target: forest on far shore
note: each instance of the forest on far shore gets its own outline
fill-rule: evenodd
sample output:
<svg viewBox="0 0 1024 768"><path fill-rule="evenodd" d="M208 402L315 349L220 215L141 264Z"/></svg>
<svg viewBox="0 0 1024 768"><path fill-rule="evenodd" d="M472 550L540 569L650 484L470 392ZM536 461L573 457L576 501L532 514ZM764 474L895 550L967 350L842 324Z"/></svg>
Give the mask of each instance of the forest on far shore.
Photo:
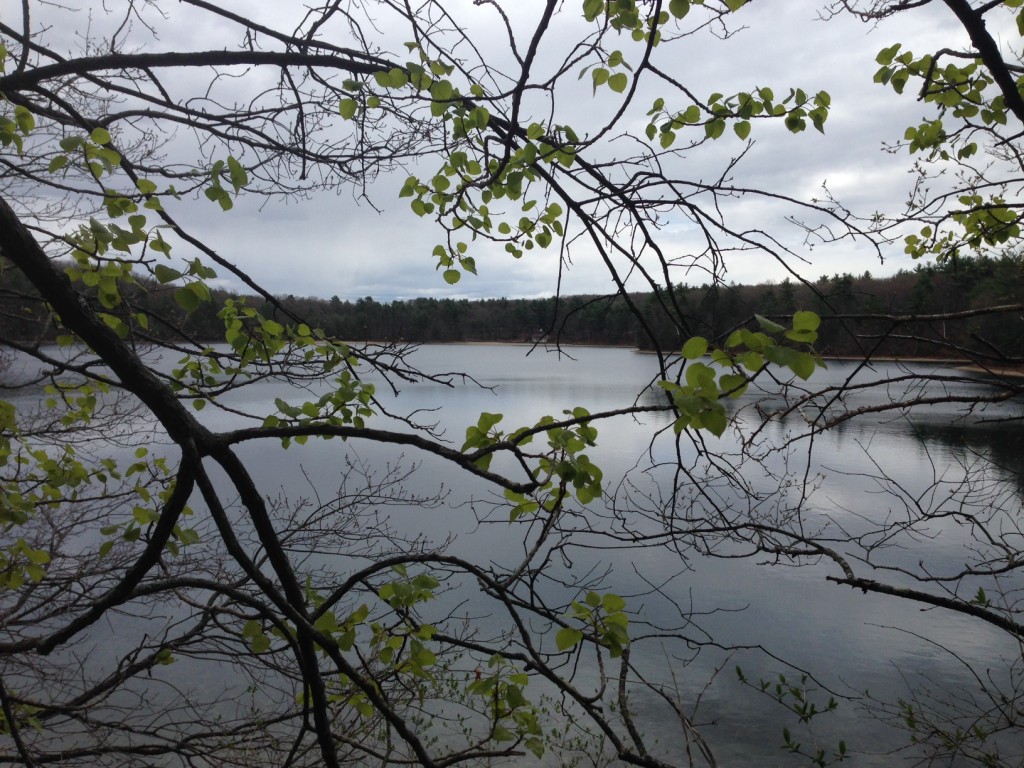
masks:
<svg viewBox="0 0 1024 768"><path fill-rule="evenodd" d="M760 315L781 321L798 309L815 311L824 319L816 346L822 355L948 356L950 346L977 347L973 341L982 337L993 356L1006 356L1024 337L1024 317L1020 311L982 314L965 322L947 324L941 317L909 320L906 316L946 315L986 307L1020 303L1024 298L1024 258L1016 254L997 257L961 258L883 277L836 274L808 284L785 280L780 283L678 287L673 297L648 293L629 294L635 313L622 296L567 296L533 299L482 299L420 298L383 303L366 296L355 301L289 296L278 297L280 304L329 336L351 341L430 342L532 342L649 347L677 348L691 335L717 339ZM152 318L147 334L168 341L180 330L195 340L222 341L225 329L216 311L231 294L223 291L188 315L176 301L176 285L139 279L132 291L124 290L124 304L104 310L117 315L144 309ZM53 341L60 333L43 305L9 268L0 271L0 317L10 338ZM282 311L262 297L243 297L266 317L280 317ZM936 345L942 339L945 353Z"/></svg>

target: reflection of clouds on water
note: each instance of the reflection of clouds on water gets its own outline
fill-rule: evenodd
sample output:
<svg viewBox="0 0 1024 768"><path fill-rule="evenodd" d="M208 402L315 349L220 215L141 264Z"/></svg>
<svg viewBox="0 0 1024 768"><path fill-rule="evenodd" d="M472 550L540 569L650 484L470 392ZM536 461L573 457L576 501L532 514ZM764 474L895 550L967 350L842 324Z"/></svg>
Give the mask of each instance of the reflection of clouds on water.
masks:
<svg viewBox="0 0 1024 768"><path fill-rule="evenodd" d="M690 703L727 660L729 664L705 693L697 721L721 718L720 727L705 730L724 762L748 763L754 753L775 755L782 723L778 706L741 688L730 668L739 662L752 679L793 671L763 652L698 648L712 637L723 645L759 645L782 658L795 661L843 694L868 687L879 698L894 699L906 693L906 680L946 679L967 688L962 668L940 649L945 646L1004 680L1014 648L998 630L956 614L828 583L839 569L825 561L796 569L762 556L739 560L704 557L697 548L715 546L717 555L745 554L742 544L686 539L693 526L715 520L762 520L849 533L865 532L907 513L908 503L949 503L938 495L975 470L978 504L1019 504L1022 453L1016 431L975 421L950 424L961 413L959 405L932 406L908 417L900 411L864 415L825 433L788 444L806 428L818 398L788 416L762 421L814 388L838 387L854 372L854 364L833 362L808 383L795 384L786 394L752 390L728 406L737 418L722 437L673 433L668 412L615 417L599 424L597 446L586 451L603 470L610 505L565 516L564 527L575 529L576 542L552 560L544 578L582 581L601 578L602 588L628 597L636 637L668 627L690 640L655 638L635 644L631 659L652 679L680 685ZM569 357L509 346L441 345L419 348L413 361L429 370L464 371L481 382L403 384L399 401L380 388L384 402L427 414L456 449L481 411L505 414L498 427L506 432L581 405L596 413L630 405L661 405L664 393L648 386L656 371L656 358L621 349L573 348ZM376 470L416 465L417 470L402 482L406 492L430 496L446 492L445 504L431 509L400 503L386 507L390 526L410 540L448 543L448 552L508 567L524 556L521 534L533 521L519 520L512 536L500 490L478 478L457 477L443 460L414 450L353 440L311 441L283 452L278 440L257 441L238 448L266 496L308 497L314 488L333 490L352 455ZM968 555L959 521L946 517L929 522L916 536L874 553L881 561L912 564L924 556L940 567L954 567ZM495 607L469 579L436 602L440 610L458 610L494 633L507 629ZM854 747L896 744L900 736L864 719L856 704L845 702L834 717L834 729ZM298 403L310 394L267 379L231 394L230 406L253 412L272 410L276 397ZM830 416L877 402L878 394L864 388L827 407ZM210 405L200 414L208 428L227 429L241 425L239 417ZM634 705L676 733L669 710L642 696ZM881 364L859 373L854 381L895 378L906 373L900 366ZM679 526L670 546L650 546L642 537L664 534L667 523ZM977 391L978 383L935 382L936 392ZM671 487L679 461L692 475L682 478L675 499ZM986 487L1010 479L1001 497L984 496ZM345 558L323 558L323 566L346 572ZM392 420L377 415L368 425L399 429ZM904 394L905 384L884 386L885 395ZM884 764L885 758L864 758L859 765ZM756 438L745 447L740 440L756 432ZM934 499L921 496L934 485ZM801 516L791 514L802 499Z"/></svg>

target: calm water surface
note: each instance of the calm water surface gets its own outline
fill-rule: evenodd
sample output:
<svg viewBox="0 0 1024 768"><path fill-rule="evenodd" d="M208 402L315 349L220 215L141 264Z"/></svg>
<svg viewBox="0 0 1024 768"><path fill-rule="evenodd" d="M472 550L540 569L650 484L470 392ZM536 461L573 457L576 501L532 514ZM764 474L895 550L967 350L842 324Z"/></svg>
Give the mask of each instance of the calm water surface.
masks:
<svg viewBox="0 0 1024 768"><path fill-rule="evenodd" d="M959 615L885 597L866 595L824 581L836 570L823 563L800 568L760 563L764 558L718 560L663 548L612 550L601 540L583 537L590 546L570 550L571 562L558 565L572 575L607 569L604 589L624 595L638 612L633 632L641 631L644 622L681 628L691 640L638 643L633 659L652 680L674 681L689 712L700 694L695 716L723 765L788 762L780 748L782 725L796 725L777 705L739 685L733 668L740 664L751 679L799 676L784 661L801 667L837 693L856 697L865 692L890 702L925 684L945 687L954 698L975 683L950 652L1003 680L1020 651L1002 632ZM813 439L795 443L791 453L772 454L765 462L770 470L818 486L806 509L855 531L865 518L900 513L879 479L884 470L909 498L922 494L939 479L957 479L967 464L982 462L1017 495L1024 467L1020 432L998 422L1008 408L964 415L955 405L865 415ZM384 401L435 425L457 449L481 411L502 413L507 431L581 405L594 412L659 402L659 390L647 388L656 374L655 357L623 349L571 348L561 353L519 346L433 345L419 348L412 360L427 371L464 371L478 382L402 384L398 399L379 388ZM417 465L409 490L449 493L448 504L438 510L396 509L390 513L397 528L438 541L454 536L449 552L509 565L523 554L505 519L488 519L498 491L476 478L466 478L435 458L380 445L332 442L293 446L285 455L277 442L248 445L241 449L266 495L302 496L314 485L334 490L345 451L372 466ZM669 476L666 467L647 471L648 465L675 460L676 450L667 413L616 417L599 424L598 448L588 453L604 471L608 492L624 522L643 530L636 492L654 493ZM887 752L906 743L906 737L865 716L858 701L842 700L838 711L819 719L822 748L831 750L840 737L859 753L856 765L888 765L899 759ZM298 403L302 395L277 382L262 382L229 396L232 408L264 412L277 396ZM672 715L652 697L641 696L632 701L643 723L667 736L661 748L670 754L682 748ZM931 563L955 565L965 559L964 541L957 530L936 526L933 538L921 543ZM817 412L811 403L800 412L766 426L761 439L779 444L804 428ZM832 362L811 381L818 387L845 381L858 369L853 363ZM752 428L758 420L752 404L768 395L752 391L732 405L739 423ZM209 407L200 414L212 429L224 429L243 424L238 416ZM858 371L855 383L898 375L904 370L891 363ZM705 437L709 450L735 453L738 438L730 431L721 438ZM849 395L842 405L853 410L882 401L878 392ZM703 466L696 447L683 443L684 461ZM980 381L955 385L957 393L989 391ZM468 616L489 610L471 599L462 604ZM748 481L755 486L771 479L755 469ZM919 552L894 552L894 563ZM919 370L944 372L932 365Z"/></svg>
<svg viewBox="0 0 1024 768"><path fill-rule="evenodd" d="M713 723L705 732L723 765L749 764L755 756L783 763L781 727L796 725L777 705L739 685L733 668L740 664L751 679L797 675L778 658L807 670L837 693L856 696L865 692L891 702L918 686L942 687L953 698L974 680L945 649L999 676L1021 652L1003 633L962 616L829 584L823 577L835 571L824 564L796 568L758 564L757 560L716 560L659 548L616 551L603 548L573 550L570 573L609 568L605 589L628 596L641 616L661 626L681 627L692 640L744 648L729 650L668 642L645 644L633 657L654 681L674 677L688 706L701 694L695 721ZM424 370L468 372L483 386L470 383L404 385L397 401L405 411L422 409L424 421L435 422L457 448L481 411L504 413L503 426L510 430L582 404L592 412L660 402L658 391L647 388L656 374L656 358L627 349L571 348L562 353L516 346L438 345L421 347L414 359ZM908 414L899 411L867 416L815 437L808 476L820 486L809 508L857 527L860 515L883 516L896 507L875 478L885 470L912 496L922 493L940 477L956 477L964 463L984 458L1019 485L1022 468L1019 432L991 421L1008 412L994 409L965 416L956 405L935 405ZM414 487L425 492L450 487L452 503L445 510L394 515L396 523L439 541L454 533L451 552L511 564L523 551L511 546L505 519L480 525L495 490L472 478L466 479L434 459L407 453L406 460L420 464ZM598 448L590 452L614 491L619 478L629 473L638 487L658 484L660 474L642 472L648 464L675 458L667 413L612 418L599 426ZM892 764L890 749L906 744L906 736L865 717L857 701L843 701L838 711L814 722L827 750L841 738L859 752L858 765ZM328 478L336 467L335 451L306 446L283 467L274 449L253 449L252 460L266 462L266 477L286 489L299 481L298 464L312 478ZM963 562L964 542L957 531L940 531L925 544L931 564ZM763 437L778 442L803 428L815 410L809 405L802 413L768 426ZM678 733L675 721L657 702L641 697L633 705L667 734ZM818 387L844 382L858 369L853 363L833 362L811 380ZM857 372L856 382L899 376L905 368L883 363ZM791 462L790 474L802 479L809 445L805 441L775 463ZM394 451L356 443L352 448L369 463L394 461ZM749 406L766 393L750 393L734 406L741 421L751 426L756 417ZM853 410L880 401L878 391L848 396L842 405ZM729 433L721 438L706 437L710 450L734 451L737 439ZM991 391L982 381L957 385L956 393ZM255 407L270 394L257 387L246 395ZM670 753L683 745L669 735L663 747ZM629 515L629 501L620 490L615 502ZM950 373L934 366L917 366L916 371ZM893 385L885 393L902 397L902 387ZM660 586L662 596L649 594L652 583ZM466 611L487 609L470 601ZM688 458L700 465L695 449Z"/></svg>

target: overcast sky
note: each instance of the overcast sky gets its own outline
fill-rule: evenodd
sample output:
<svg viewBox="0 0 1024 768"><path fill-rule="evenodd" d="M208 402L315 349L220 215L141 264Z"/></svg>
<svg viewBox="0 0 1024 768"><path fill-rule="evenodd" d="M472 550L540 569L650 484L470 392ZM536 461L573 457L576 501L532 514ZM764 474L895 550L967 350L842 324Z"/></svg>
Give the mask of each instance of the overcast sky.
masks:
<svg viewBox="0 0 1024 768"><path fill-rule="evenodd" d="M755 143L733 174L734 183L808 200L820 195L823 183L848 207L861 213L898 210L910 186L910 156L884 152L881 143L900 139L905 128L931 113L909 93L902 96L871 82L878 50L899 40L917 52L964 45L958 23L941 3L874 27L845 16L821 21L822 0L754 1L734 16L734 24L746 27L725 41L708 31L659 51L659 63L700 96L770 86L779 94L796 85L808 91L827 90L832 96L832 111L823 136L812 130L793 136L778 125L756 124L751 137ZM352 299L369 295L381 300L422 296L481 297L533 297L553 294L558 271L557 251L533 252L516 262L498 246L475 250L479 276L466 275L456 287L445 284L429 252L444 236L433 223L417 218L397 195L407 170L377 179L369 192L379 213L347 190L284 204L242 196L229 214L222 214L205 200L174 203L170 210L275 293ZM814 249L802 244L802 233L784 220L793 210L762 200L744 198L725 211L734 225L769 232L807 261L793 264L809 279L838 272L885 274L910 266L897 246L882 263L871 249L848 242ZM234 48L239 41L209 22L197 28L178 4L167 3L156 41L147 42L146 50ZM572 123L579 133L587 133L595 118L608 113L613 95L607 88L593 96L586 76L577 88L560 90L557 121ZM491 8L460 0L446 4L488 55L507 61L507 42ZM690 178L714 179L745 144L729 132L722 140L689 152L677 172ZM578 0L569 0L539 53L538 76L558 61L566 46L583 29ZM611 289L606 269L588 249L577 249L563 289L567 293L608 293ZM731 256L718 275L729 282L748 283L783 279L785 268L761 254ZM694 242L692 228L682 218L670 216L659 240L668 253L686 254ZM518 28L528 31L543 6L532 0L503 0ZM278 22L288 3L235 2L238 12L259 14L268 23ZM645 89L624 127L642 135L645 110L658 92ZM381 18L382 47L396 53L409 34ZM639 56L640 48L625 38L620 45L628 60ZM14 18L20 3L0 0L6 19ZM674 279L700 284L707 275L696 273ZM83 9L98 13L99 4L82 1ZM431 176L434 161L417 172ZM54 29L49 39L69 32Z"/></svg>

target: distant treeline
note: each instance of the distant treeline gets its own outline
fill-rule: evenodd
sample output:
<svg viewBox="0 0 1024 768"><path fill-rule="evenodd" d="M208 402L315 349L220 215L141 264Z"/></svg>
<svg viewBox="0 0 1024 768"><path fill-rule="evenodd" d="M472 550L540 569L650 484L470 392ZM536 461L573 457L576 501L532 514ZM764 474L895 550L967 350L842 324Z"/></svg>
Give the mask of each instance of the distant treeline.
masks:
<svg viewBox="0 0 1024 768"><path fill-rule="evenodd" d="M813 310L823 317L817 348L825 355L860 355L871 348L875 354L927 356L941 353L935 339L977 348L980 339L992 353L1016 356L1024 336L1024 321L1018 312L984 315L954 323L941 320L906 322L856 317L866 315L945 314L1024 301L1024 260L1019 255L996 258L982 257L920 267L888 277L839 274L810 283L783 282L757 285L721 285L676 288L673 294L633 294L626 297L567 296L539 299L416 299L383 303L368 297L354 301L280 296L281 303L330 336L352 341L461 342L546 342L676 348L692 334L719 339L758 314L780 321L798 309ZM106 311L120 315L143 311L150 317L147 335L168 340L181 327L193 340L223 340L223 327L216 310L231 293L214 291L214 301L202 304L186 318L174 296L175 286L143 282L123 291L124 303ZM0 319L5 339L53 339L60 332L14 270L6 266L0 276ZM247 297L246 302L271 318L281 313L262 298Z"/></svg>

